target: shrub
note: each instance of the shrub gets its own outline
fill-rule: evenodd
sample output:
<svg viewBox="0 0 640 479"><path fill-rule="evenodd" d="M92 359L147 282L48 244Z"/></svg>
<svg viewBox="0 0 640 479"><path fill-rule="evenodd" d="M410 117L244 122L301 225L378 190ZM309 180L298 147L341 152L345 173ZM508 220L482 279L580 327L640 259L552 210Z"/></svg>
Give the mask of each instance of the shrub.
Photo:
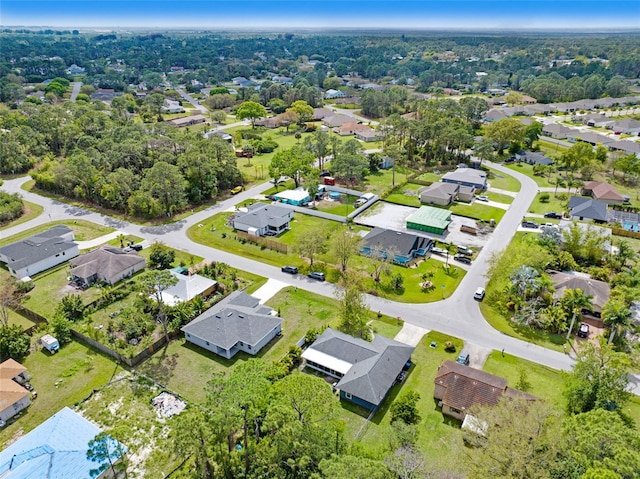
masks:
<svg viewBox="0 0 640 479"><path fill-rule="evenodd" d="M454 352L456 351L456 347L455 346L451 341L447 341L445 344L445 351L448 352Z"/></svg>
<svg viewBox="0 0 640 479"><path fill-rule="evenodd" d="M67 318L60 314L56 314L53 319L49 321L49 325L51 329L51 333L59 342L62 345L69 343L71 340L71 327L72 323Z"/></svg>
<svg viewBox="0 0 640 479"><path fill-rule="evenodd" d="M548 203L550 199L550 195L548 192L544 192L539 195L539 201L542 203Z"/></svg>
<svg viewBox="0 0 640 479"><path fill-rule="evenodd" d="M391 423L400 420L406 424L417 424L421 418L418 412L417 406L417 402L420 398L420 395L414 391L408 391L408 392L393 402L391 406Z"/></svg>

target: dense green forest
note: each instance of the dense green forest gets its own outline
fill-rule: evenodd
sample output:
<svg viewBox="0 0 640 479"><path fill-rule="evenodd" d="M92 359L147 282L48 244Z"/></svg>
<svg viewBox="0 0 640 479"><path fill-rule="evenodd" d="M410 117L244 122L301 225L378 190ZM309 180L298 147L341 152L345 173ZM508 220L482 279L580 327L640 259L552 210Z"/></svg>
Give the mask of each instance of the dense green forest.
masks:
<svg viewBox="0 0 640 479"><path fill-rule="evenodd" d="M39 34L5 30L0 36L0 78L18 68L27 82L34 82L65 75L66 68L74 63L85 68L88 82L98 88L112 88L123 91L142 80L145 74L167 72L174 65L190 70L183 75L182 81L197 80L202 83L218 84L236 77L269 78L269 74L284 75L311 86L322 86L327 77L333 75L341 77L351 73L375 81L394 80L400 84L413 81L419 91L447 88L482 91L491 86L509 87L540 98L542 102L595 98L603 95L618 96L624 94L625 80L640 78L640 38L636 36L603 36L555 37L480 35L442 35L348 36L283 34L263 35L227 35L208 33L169 34L155 33L140 35L118 33L97 35L44 31Z"/></svg>

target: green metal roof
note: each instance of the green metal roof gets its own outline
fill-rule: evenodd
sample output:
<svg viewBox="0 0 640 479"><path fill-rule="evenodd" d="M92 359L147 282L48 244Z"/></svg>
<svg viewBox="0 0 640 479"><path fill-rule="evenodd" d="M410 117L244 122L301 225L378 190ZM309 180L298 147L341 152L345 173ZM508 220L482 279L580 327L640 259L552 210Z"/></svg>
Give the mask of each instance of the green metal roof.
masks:
<svg viewBox="0 0 640 479"><path fill-rule="evenodd" d="M451 212L447 210L443 209L426 206L422 206L407 218L407 223L415 223L435 227L441 229L446 229L451 222Z"/></svg>

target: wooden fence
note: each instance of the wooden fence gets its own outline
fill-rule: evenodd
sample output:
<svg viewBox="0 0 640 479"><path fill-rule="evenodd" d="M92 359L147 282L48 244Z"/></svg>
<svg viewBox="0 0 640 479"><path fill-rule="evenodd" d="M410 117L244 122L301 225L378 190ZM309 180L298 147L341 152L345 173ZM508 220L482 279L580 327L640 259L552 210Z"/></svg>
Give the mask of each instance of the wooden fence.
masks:
<svg viewBox="0 0 640 479"><path fill-rule="evenodd" d="M625 230L627 229L619 228L612 228L612 234L614 235L626 237L636 238L640 239L640 232L636 232Z"/></svg>
<svg viewBox="0 0 640 479"><path fill-rule="evenodd" d="M239 240L243 240L247 241L264 246L269 249L277 251L281 253L288 254L288 245L280 242L276 240L259 236L249 234L241 231L237 231L236 233Z"/></svg>

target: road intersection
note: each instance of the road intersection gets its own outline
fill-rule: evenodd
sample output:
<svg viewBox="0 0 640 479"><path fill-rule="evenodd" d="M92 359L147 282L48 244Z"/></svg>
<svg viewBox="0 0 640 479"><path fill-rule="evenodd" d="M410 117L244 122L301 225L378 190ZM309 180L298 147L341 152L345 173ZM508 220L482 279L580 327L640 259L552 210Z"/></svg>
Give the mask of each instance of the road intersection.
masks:
<svg viewBox="0 0 640 479"><path fill-rule="evenodd" d="M499 172L517 177L521 184L521 189L493 233L493 237L481 251L454 293L444 300L425 304L414 304L400 303L369 295L367 301L371 309L393 317L400 317L404 322L425 330L434 330L454 336L481 348L499 350L555 369L570 370L574 362L573 358L567 354L554 351L511 337L492 328L483 317L472 295L478 286L485 286L487 281L486 274L491 257L506 248L519 226L538 190L537 184L529 177L496 164L488 164ZM141 237L150 242L159 241L176 249L212 260L224 262L234 267L326 296L334 296L335 286L329 283L321 283L300 275L292 276L281 272L279 268L193 242L187 235L188 228L202 223L211 216L228 210L238 203L252 199L271 186L269 182L260 184L174 223L157 226L141 226L25 191L21 187L29 178L24 177L3 182L2 189L10 193L19 193L28 201L43 206L44 212L39 217L0 232L0 238L5 238L39 225L47 221L66 220L77 218L114 228L121 232ZM640 379L636 376L632 378L633 393L640 395Z"/></svg>

